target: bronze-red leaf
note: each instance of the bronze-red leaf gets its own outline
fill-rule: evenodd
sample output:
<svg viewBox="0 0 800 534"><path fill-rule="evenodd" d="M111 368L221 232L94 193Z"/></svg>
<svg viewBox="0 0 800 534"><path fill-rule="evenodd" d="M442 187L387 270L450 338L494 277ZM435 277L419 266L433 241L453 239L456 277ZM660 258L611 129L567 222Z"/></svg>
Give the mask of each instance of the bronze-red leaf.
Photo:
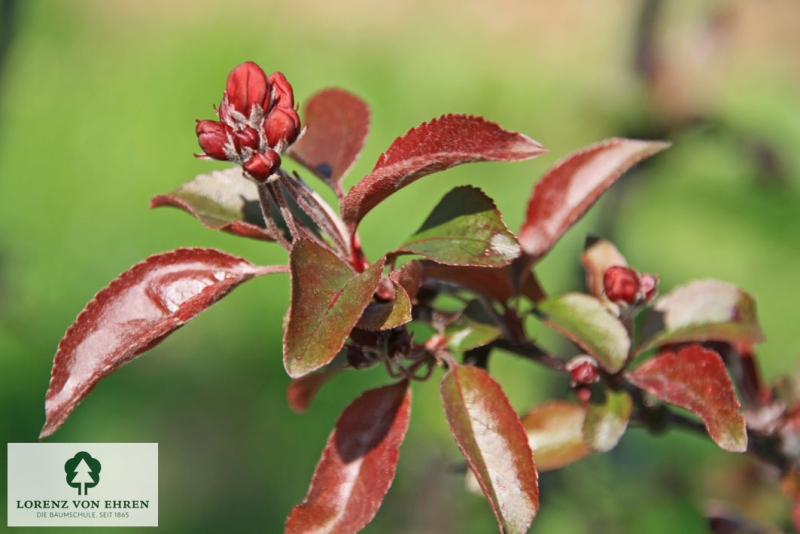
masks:
<svg viewBox="0 0 800 534"><path fill-rule="evenodd" d="M568 228L572 226L624 172L641 160L665 149L670 145L666 142L644 141L617 138L603 141L571 154L551 168L537 184L529 201L525 220L518 236L523 251L535 261L547 253Z"/></svg>
<svg viewBox="0 0 800 534"><path fill-rule="evenodd" d="M291 303L288 323L284 335L284 364L289 376L298 378L328 364L336 355L342 347L346 338L370 302L381 277L384 262L383 258L360 275L327 248L312 240L300 239L294 244L290 254L292 281Z"/></svg>
<svg viewBox="0 0 800 534"><path fill-rule="evenodd" d="M540 144L527 136L505 130L496 124L479 117L460 115L446 115L412 129L405 135L395 140L388 150L379 158L372 172L352 188L344 198L341 208L343 220L353 229L369 211L396 191L427 175L469 162L492 161L518 161L532 158L547 151Z"/></svg>
<svg viewBox="0 0 800 534"><path fill-rule="evenodd" d="M693 345L676 352L666 352L649 359L626 377L630 382L664 401L686 409L698 415L704 422L711 438L721 447L732 452L744 452L747 447L747 438L744 415L740 411L740 405L725 366L718 354L699 345Z"/></svg>
<svg viewBox="0 0 800 534"><path fill-rule="evenodd" d="M484 370L473 366L456 366L445 375L440 386L440 393L448 423L457 443L490 503L502 532L510 534L527 532L539 508L538 491L538 478L527 436L518 417L499 384Z"/></svg>
<svg viewBox="0 0 800 534"><path fill-rule="evenodd" d="M154 255L123 273L107 287L99 292L81 313L60 342L54 361L49 389L46 395L46 422L39 438L49 436L59 427L74 408L101 380L138 355L160 343L164 338L245 281L263 274L289 271L286 266L258 267L243 259L212 249L187 248Z"/></svg>
<svg viewBox="0 0 800 534"><path fill-rule="evenodd" d="M360 530L372 520L393 480L399 455L399 447L406 433L410 416L411 394L407 380L395 384L366 391L344 410L329 438L313 477L307 496L290 514L286 526L286 534L327 533L354 533Z"/></svg>
<svg viewBox="0 0 800 534"><path fill-rule="evenodd" d="M369 128L370 114L368 106L361 98L341 89L333 88L323 90L310 97L305 106L303 116L303 123L307 126L304 134L290 149L287 154L331 186L340 196L342 192L340 182L354 164L363 147Z"/></svg>

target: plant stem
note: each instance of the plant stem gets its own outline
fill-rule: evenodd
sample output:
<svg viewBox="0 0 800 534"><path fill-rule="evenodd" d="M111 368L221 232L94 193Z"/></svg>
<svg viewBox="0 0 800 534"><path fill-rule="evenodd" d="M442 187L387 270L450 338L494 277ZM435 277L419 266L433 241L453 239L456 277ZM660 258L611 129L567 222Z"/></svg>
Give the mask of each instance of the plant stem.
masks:
<svg viewBox="0 0 800 534"><path fill-rule="evenodd" d="M568 374L566 367L566 362L546 352L536 345L530 342L514 343L502 338L494 341L488 346L501 349L534 362L545 366L554 371Z"/></svg>

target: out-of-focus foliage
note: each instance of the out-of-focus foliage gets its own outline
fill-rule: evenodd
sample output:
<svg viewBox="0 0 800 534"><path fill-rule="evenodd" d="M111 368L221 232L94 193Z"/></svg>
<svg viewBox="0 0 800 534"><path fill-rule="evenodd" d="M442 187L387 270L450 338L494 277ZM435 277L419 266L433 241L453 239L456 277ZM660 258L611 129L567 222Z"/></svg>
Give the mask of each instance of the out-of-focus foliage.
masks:
<svg viewBox="0 0 800 534"><path fill-rule="evenodd" d="M367 253L398 247L446 192L457 184L474 184L496 200L510 228L519 228L534 178L571 149L613 135L640 135L699 112L714 117L713 123L666 133L674 148L626 182L618 205L605 200L539 264L543 282L556 294L582 285L578 259L585 234L604 224L632 265L660 276L663 292L684 280L708 276L729 281L754 295L767 339L758 352L768 381L795 370L800 359L795 309L800 256L800 51L800 8L793 0L670 3L659 22L659 38L675 65L688 65L679 54L701 55L705 17L711 10L725 9L724 42L695 73L666 70L682 91L648 91L632 69L639 2L456 2L254 2L104 2L80 2L18 2L12 42L0 80L0 429L7 442L34 441L43 422L43 398L57 341L94 292L144 256L182 246L215 246L260 264L283 263L286 255L277 245L238 239L208 230L175 210L147 211L148 200L209 169L209 163L196 161L195 119L212 117L211 105L219 101L219 82L234 65L251 59L292 79L298 102L325 86L341 86L365 98L373 111L371 131L360 160L344 182L345 190L369 171L383 148L414 125L447 112L477 114L540 140L552 153L529 163L463 167L399 193L366 216L360 230ZM383 380L383 373L348 373L334 379L307 413L297 416L286 404L280 325L290 292L285 277L262 277L204 314L146 356L104 381L52 440L160 443L160 525L169 532L278 532L290 507L301 500L335 417L360 391ZM532 532L705 532L702 511L706 498L739 504L752 519L785 519L786 502L762 490L753 472L729 470L748 461L721 453L712 443L676 433L655 440L630 431L614 451L541 476L541 509ZM486 532L496 528L490 510L461 488L457 451L439 411L435 385L414 386L415 423L409 430L393 488L367 532ZM491 369L518 411L568 389L526 362L495 356ZM370 217L391 217L394 224L370 224ZM541 330L542 344L554 346L556 337Z"/></svg>

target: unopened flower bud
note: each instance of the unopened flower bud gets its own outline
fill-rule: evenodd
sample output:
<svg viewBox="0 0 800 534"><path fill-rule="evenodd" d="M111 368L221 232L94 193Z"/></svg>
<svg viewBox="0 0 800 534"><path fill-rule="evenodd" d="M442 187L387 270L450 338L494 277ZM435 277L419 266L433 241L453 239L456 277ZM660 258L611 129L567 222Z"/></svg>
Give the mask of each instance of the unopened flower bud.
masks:
<svg viewBox="0 0 800 534"><path fill-rule="evenodd" d="M575 357L567 363L566 368L572 379L571 383L572 387L583 386L597 382L599 379L599 374L597 364L593 358L584 355Z"/></svg>
<svg viewBox="0 0 800 534"><path fill-rule="evenodd" d="M229 104L237 111L249 118L254 103L261 106L270 93L270 87L265 73L256 63L248 61L234 68L228 76L226 86L226 94Z"/></svg>
<svg viewBox="0 0 800 534"><path fill-rule="evenodd" d="M640 289L644 297L644 300L648 302L655 296L657 292L658 278L648 273L643 273L640 277Z"/></svg>
<svg viewBox="0 0 800 534"><path fill-rule="evenodd" d="M274 150L269 150L265 153L259 153L255 154L243 164L244 171L251 177L260 182L264 182L278 170L281 164L281 158Z"/></svg>
<svg viewBox="0 0 800 534"><path fill-rule="evenodd" d="M260 139L258 131L248 126L243 129L235 131L233 134L233 142L237 152L241 152L245 148L249 148L256 152L259 147Z"/></svg>
<svg viewBox="0 0 800 534"><path fill-rule="evenodd" d="M228 160L227 155L225 150L225 146L228 142L228 134L231 133L231 128L225 124L215 121L204 120L197 122L196 131L198 138L198 143L205 154L214 159L223 160Z"/></svg>
<svg viewBox="0 0 800 534"><path fill-rule="evenodd" d="M635 271L629 268L620 266L612 266L606 270L603 280L605 294L612 302L632 304L637 301L640 287L639 277Z"/></svg>
<svg viewBox="0 0 800 534"><path fill-rule="evenodd" d="M269 114L264 123L263 129L269 146L274 147L281 143L286 146L294 142L300 130L300 120L296 111L292 108L276 107Z"/></svg>
<svg viewBox="0 0 800 534"><path fill-rule="evenodd" d="M268 77L268 81L272 89L272 102L266 101L263 107L264 110L270 109L270 104L274 107L294 108L293 90L292 86L281 72L275 72Z"/></svg>

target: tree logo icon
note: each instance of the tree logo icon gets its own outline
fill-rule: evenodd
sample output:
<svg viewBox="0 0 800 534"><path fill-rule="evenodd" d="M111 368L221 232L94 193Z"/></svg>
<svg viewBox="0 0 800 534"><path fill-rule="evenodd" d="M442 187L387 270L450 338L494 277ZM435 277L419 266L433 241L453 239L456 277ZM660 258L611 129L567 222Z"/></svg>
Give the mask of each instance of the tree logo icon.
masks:
<svg viewBox="0 0 800 534"><path fill-rule="evenodd" d="M80 451L72 458L67 461L64 466L67 484L72 487L77 488L79 495L86 495L89 488L95 487L100 482L100 476L101 466L100 462L85 451Z"/></svg>

